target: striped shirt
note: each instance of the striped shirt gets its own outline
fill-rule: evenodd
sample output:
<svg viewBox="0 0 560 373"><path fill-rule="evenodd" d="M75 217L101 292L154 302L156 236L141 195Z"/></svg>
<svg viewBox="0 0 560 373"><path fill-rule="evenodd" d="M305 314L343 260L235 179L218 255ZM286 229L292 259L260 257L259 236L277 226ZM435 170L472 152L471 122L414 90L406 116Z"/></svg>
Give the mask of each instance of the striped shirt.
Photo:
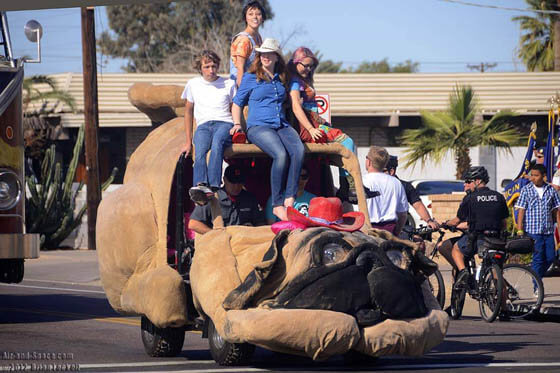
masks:
<svg viewBox="0 0 560 373"><path fill-rule="evenodd" d="M552 186L548 184L544 183L544 192L542 198L540 198L533 183L530 183L521 189L520 196L514 207L525 209L524 222L524 229L527 233L534 234L553 234L554 230L554 221L552 218L552 210L560 207L560 198Z"/></svg>

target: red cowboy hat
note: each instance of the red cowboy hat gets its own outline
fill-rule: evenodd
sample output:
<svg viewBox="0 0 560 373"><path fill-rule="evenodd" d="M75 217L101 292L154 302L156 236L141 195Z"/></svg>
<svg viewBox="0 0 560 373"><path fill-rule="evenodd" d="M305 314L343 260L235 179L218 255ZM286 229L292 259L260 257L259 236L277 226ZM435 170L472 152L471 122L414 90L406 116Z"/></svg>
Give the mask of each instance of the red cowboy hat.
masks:
<svg viewBox="0 0 560 373"><path fill-rule="evenodd" d="M287 215L289 220L304 224L308 227L326 227L341 231L348 231L350 232L358 230L363 226L365 218L361 212L350 212L343 214L341 199L334 197L327 198L323 197L314 197L310 202L308 212L308 217L302 214L292 207L287 207Z"/></svg>

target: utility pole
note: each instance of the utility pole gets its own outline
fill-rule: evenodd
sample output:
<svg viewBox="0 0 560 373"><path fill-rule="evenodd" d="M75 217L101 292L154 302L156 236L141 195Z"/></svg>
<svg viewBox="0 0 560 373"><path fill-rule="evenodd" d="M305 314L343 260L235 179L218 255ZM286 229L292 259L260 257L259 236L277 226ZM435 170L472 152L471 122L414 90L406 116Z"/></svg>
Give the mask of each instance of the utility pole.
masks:
<svg viewBox="0 0 560 373"><path fill-rule="evenodd" d="M477 70L483 73L487 70L493 68L497 66L497 63L486 63L482 62L478 65L472 65L468 64L467 67L468 68L472 70Z"/></svg>
<svg viewBox="0 0 560 373"><path fill-rule="evenodd" d="M96 62L96 50L94 18L94 7L81 7L82 40L83 78L84 108L85 132L85 149L87 184L87 212L88 234L88 247L91 251L96 249L95 230L98 205L101 199L101 194L99 178L98 157L98 100Z"/></svg>

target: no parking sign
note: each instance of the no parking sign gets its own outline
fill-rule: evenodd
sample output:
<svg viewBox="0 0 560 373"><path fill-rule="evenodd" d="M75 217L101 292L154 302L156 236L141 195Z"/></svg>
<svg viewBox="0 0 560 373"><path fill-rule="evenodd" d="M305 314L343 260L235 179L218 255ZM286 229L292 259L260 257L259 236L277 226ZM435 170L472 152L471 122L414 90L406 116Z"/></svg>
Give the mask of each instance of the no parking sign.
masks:
<svg viewBox="0 0 560 373"><path fill-rule="evenodd" d="M318 107L318 112L321 117L328 122L331 123L331 115L330 102L330 98L328 94L316 94L315 99L316 102Z"/></svg>

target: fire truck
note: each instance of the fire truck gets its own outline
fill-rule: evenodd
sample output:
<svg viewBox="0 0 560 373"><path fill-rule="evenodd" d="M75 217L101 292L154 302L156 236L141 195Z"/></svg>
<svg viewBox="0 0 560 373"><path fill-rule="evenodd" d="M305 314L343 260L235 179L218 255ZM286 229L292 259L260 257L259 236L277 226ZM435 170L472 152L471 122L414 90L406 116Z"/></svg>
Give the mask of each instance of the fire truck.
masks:
<svg viewBox="0 0 560 373"><path fill-rule="evenodd" d="M31 60L26 58L14 59L6 12L0 12L1 21L0 26L0 282L17 283L22 281L24 273L24 263L25 259L39 258L39 234L26 234L25 221L25 182L22 89L24 76L24 62L40 62L40 45L39 41L42 34L42 29L39 23L35 21L28 22L25 28L26 35L30 41L37 43L38 60Z"/></svg>

